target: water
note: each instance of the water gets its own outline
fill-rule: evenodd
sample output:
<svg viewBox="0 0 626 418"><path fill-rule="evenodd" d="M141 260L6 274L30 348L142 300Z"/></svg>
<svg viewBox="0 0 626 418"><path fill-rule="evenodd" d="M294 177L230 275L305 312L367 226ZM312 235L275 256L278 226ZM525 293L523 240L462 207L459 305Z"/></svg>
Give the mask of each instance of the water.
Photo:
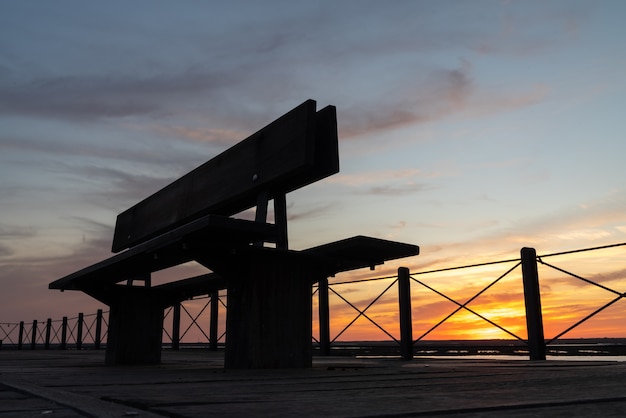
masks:
<svg viewBox="0 0 626 418"><path fill-rule="evenodd" d="M416 355L412 359L422 359L455 360L484 360L507 361L527 361L529 360L528 356L510 355L448 355L440 356L432 355L420 356ZM598 355L580 356L559 356L547 355L545 360L558 361L589 362L597 361L598 362L626 362L626 356L602 356ZM401 356L393 355L388 356L382 355L358 355L354 358L365 359L399 359Z"/></svg>
<svg viewBox="0 0 626 418"><path fill-rule="evenodd" d="M529 360L528 356L506 355L448 355L444 356L414 356L415 359L426 359L467 360L518 360L527 361ZM587 362L591 361L606 362L622 362L626 361L626 356L595 355L583 356L577 356L573 355L561 356L547 355L545 360L560 361L583 361Z"/></svg>
<svg viewBox="0 0 626 418"><path fill-rule="evenodd" d="M529 348L518 341L510 340L467 340L465 341L420 341L414 345L414 358L435 359L491 360L529 360ZM556 361L587 361L610 362L626 362L626 339L620 338L602 338L600 339L579 339L561 340L555 344L551 344L546 347L546 359ZM337 353L343 353L363 358L399 358L399 345L386 342L353 342L351 343L334 343L331 350Z"/></svg>

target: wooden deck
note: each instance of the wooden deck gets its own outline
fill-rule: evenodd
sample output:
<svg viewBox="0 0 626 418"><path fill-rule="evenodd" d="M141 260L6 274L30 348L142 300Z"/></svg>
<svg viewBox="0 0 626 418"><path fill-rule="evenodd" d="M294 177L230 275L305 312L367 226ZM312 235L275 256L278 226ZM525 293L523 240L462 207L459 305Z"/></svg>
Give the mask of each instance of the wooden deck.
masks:
<svg viewBox="0 0 626 418"><path fill-rule="evenodd" d="M164 351L162 365L104 367L104 351L0 351L0 417L24 417L44 414L57 417L98 416L182 417L237 416L274 417L278 416L369 417L397 416L500 417L562 416L567 417L626 416L626 363L602 361L559 361L440 359L416 359L409 361L394 359L364 359L341 357L314 357L314 368L277 370L224 370L222 354L196 349L177 351Z"/></svg>

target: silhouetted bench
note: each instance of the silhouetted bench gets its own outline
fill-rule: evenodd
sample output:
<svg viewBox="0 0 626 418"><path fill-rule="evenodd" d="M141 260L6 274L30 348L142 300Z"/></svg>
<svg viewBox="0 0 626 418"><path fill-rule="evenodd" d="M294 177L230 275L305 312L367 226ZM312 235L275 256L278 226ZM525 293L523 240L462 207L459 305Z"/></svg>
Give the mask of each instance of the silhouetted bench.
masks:
<svg viewBox="0 0 626 418"><path fill-rule="evenodd" d="M115 227L112 250L119 254L52 282L50 289L80 290L108 305L110 309L106 363L160 363L164 309L190 297L222 289L228 292L225 366L233 368L262 367L310 367L312 354L311 285L338 272L382 264L387 260L419 254L418 246L359 236L302 251L288 250L286 194L339 171L336 112L332 105L316 112L316 101L308 100L272 123L119 215ZM193 260L209 268L214 273L156 286L151 286L151 273ZM231 217L256 206L255 221ZM273 200L274 223L267 223L268 205Z"/></svg>

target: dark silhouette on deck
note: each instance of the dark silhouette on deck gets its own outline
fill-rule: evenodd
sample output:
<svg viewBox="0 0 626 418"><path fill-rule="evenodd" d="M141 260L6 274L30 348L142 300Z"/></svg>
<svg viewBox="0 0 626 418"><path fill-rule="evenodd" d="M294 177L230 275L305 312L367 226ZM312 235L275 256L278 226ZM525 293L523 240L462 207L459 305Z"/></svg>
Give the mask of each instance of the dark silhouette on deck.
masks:
<svg viewBox="0 0 626 418"><path fill-rule="evenodd" d="M418 246L360 236L354 237L301 251L288 250L286 194L339 171L336 111L332 105L316 112L316 101L308 100L259 131L119 215L116 224L112 249L117 255L50 283L50 289L80 290L108 305L110 309L106 363L160 363L164 309L192 296L227 288L228 296L225 368L263 368L310 367L312 360L311 288L313 284L339 272L378 265L388 260L419 254ZM151 287L150 276L152 272L184 263L194 260L212 270L213 274ZM235 214L256 206L255 221L231 218ZM275 219L273 225L267 222L268 203L273 200Z"/></svg>

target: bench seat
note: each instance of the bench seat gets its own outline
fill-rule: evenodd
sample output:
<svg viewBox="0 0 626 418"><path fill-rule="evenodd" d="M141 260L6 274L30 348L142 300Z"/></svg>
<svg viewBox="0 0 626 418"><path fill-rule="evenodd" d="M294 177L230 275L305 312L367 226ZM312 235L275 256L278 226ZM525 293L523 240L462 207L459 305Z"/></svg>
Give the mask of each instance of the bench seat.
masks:
<svg viewBox="0 0 626 418"><path fill-rule="evenodd" d="M110 285L128 280L143 279L147 273L153 272L194 260L193 248L200 246L205 249L215 246L244 246L259 241L272 241L276 234L275 225L215 215L207 215L199 219L102 261L63 277L49 284L49 289L68 290L83 290L97 286Z"/></svg>
<svg viewBox="0 0 626 418"><path fill-rule="evenodd" d="M373 270L376 265L381 265L390 260L419 255L419 247L415 245L369 237L360 235L307 249L303 251L306 254L313 254L328 258L334 261L334 270L333 274L367 267Z"/></svg>

